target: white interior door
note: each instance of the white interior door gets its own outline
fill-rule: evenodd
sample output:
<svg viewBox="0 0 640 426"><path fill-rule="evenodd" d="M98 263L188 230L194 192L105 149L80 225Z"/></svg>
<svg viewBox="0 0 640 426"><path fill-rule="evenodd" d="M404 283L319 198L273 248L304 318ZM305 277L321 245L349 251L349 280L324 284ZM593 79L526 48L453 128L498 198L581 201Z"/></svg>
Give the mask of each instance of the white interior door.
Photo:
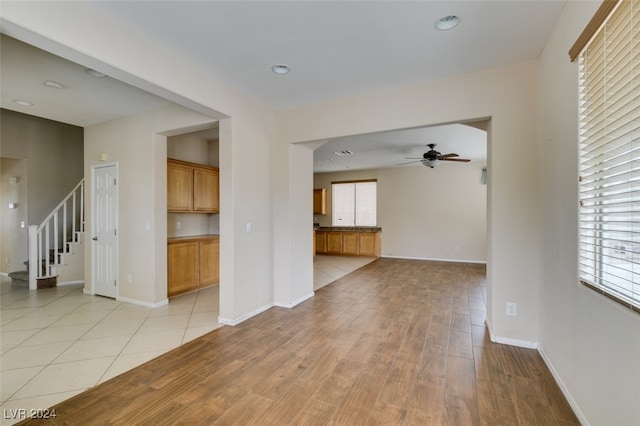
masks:
<svg viewBox="0 0 640 426"><path fill-rule="evenodd" d="M93 179L92 240L92 266L95 294L115 298L117 294L118 245L117 224L117 202L118 198L117 187L117 165L105 165L92 168Z"/></svg>

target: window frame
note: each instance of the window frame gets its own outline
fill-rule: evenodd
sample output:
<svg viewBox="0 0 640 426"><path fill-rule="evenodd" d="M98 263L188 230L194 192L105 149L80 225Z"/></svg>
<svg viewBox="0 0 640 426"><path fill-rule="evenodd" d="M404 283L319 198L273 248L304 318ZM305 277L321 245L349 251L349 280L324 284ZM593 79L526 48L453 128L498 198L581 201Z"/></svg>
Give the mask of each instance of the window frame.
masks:
<svg viewBox="0 0 640 426"><path fill-rule="evenodd" d="M578 269L578 277L580 283L640 314L640 217L640 206L640 171L640 113L636 114L640 89L640 75L633 61L624 62L618 58L622 51L633 59L640 49L637 38L640 33L640 0L605 0L570 51L570 60L579 60L579 146Z"/></svg>

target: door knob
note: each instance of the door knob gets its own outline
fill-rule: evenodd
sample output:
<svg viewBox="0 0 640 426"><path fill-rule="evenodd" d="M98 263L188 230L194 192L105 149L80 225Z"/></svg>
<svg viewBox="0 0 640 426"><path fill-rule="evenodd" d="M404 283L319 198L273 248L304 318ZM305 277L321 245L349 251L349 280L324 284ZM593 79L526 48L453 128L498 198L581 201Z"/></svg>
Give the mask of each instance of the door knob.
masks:
<svg viewBox="0 0 640 426"><path fill-rule="evenodd" d="M98 239L98 237L92 237L92 240L97 241Z"/></svg>

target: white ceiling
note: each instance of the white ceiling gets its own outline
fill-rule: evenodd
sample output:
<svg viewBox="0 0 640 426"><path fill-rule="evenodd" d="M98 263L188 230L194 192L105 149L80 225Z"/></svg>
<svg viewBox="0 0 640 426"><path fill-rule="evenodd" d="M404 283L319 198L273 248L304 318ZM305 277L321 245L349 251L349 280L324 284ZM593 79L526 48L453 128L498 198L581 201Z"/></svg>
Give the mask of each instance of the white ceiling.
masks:
<svg viewBox="0 0 640 426"><path fill-rule="evenodd" d="M96 12L109 16L143 36L154 39L225 83L275 109L290 108L366 92L494 67L538 57L564 5L565 1L493 1L476 0L472 1L117 1L86 1ZM2 107L80 126L86 126L159 106L164 100L109 78L99 79L88 76L82 67L32 48L26 49L11 39L2 38L1 56ZM437 149L443 153L456 152L466 158L477 156L470 146L456 146L454 140L469 140L468 135L450 136L468 126L436 131L432 129L404 130L396 134L365 135L328 142L315 155L329 169L339 161L325 162L326 156L344 145L375 162L388 157L391 151L402 157L420 155L426 143L438 143ZM442 32L433 27L437 19L450 14L461 16L461 24L453 30ZM287 63L293 71L285 76L275 75L270 68L274 63ZM64 90L43 86L44 80L54 80L66 85ZM20 107L12 99L25 99L34 103L34 107ZM380 153L375 156L372 147L378 145ZM65 7L75 7L71 1Z"/></svg>
<svg viewBox="0 0 640 426"><path fill-rule="evenodd" d="M487 142L486 137L486 131L464 124L450 124L437 126L377 133L339 138L334 139L314 150L314 172L327 172L375 168L424 166L418 161L410 164L404 164L412 161L409 157L421 158L424 153L431 149L425 145L432 143L436 144L435 149L443 154L455 153L464 158L485 163ZM464 167L464 163L454 162L442 163L437 167ZM353 155L341 155L337 153L345 150L352 151Z"/></svg>
<svg viewBox="0 0 640 426"><path fill-rule="evenodd" d="M101 78L92 77L86 72L84 67L4 35L1 39L0 60L1 107L7 109L78 126L85 127L120 117L126 116L158 107L168 101L109 77ZM63 89L52 88L43 85L48 79L63 84ZM15 104L13 100L23 100L31 102L33 106L23 106Z"/></svg>

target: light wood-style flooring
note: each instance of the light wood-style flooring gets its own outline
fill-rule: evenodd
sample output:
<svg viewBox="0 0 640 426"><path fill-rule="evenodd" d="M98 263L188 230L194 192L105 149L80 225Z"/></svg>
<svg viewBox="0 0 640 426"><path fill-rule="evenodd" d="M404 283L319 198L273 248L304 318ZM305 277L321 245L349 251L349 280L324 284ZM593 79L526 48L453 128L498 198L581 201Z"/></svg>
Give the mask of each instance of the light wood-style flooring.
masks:
<svg viewBox="0 0 640 426"><path fill-rule="evenodd" d="M369 424L400 425L566 425L579 423L537 351L490 343L484 323L486 310L485 268L481 265L390 259L379 259L315 292L316 296L292 309L273 308L234 327L222 327L55 406L55 424L78 425L100 424L121 425L141 424L338 425ZM42 420L29 420L23 424L42 424Z"/></svg>

